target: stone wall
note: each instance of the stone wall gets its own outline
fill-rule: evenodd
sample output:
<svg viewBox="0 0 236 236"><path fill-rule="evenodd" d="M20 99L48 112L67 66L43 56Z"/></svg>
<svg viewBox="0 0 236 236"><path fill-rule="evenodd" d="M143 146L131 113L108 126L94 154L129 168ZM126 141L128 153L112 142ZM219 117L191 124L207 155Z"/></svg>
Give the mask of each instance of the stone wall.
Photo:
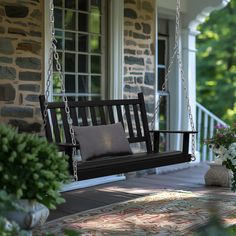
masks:
<svg viewBox="0 0 236 236"><path fill-rule="evenodd" d="M136 97L138 92L143 92L145 97L147 111L150 118L151 118L154 107L154 97L155 75L155 9L154 11L155 4L155 0L124 0L124 71L124 97L127 98Z"/></svg>
<svg viewBox="0 0 236 236"><path fill-rule="evenodd" d="M40 132L41 117L39 110L38 96L42 91L44 82L42 78L43 72L43 0L1 0L0 3L0 122L9 123L18 127L20 131L36 132Z"/></svg>

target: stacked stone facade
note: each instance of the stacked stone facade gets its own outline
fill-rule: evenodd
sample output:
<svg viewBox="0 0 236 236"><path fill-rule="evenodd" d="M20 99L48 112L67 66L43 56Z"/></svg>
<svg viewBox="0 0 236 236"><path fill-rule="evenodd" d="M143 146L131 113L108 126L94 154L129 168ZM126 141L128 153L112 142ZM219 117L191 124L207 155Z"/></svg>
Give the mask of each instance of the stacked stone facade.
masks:
<svg viewBox="0 0 236 236"><path fill-rule="evenodd" d="M143 92L145 97L147 111L150 118L151 118L153 112L154 106L155 70L155 9L154 11L155 4L155 0L124 0L124 97L127 98L136 97L138 92Z"/></svg>
<svg viewBox="0 0 236 236"><path fill-rule="evenodd" d="M43 93L44 85L44 73L43 69L44 57L44 31L43 0L1 0L0 3L0 122L7 123L17 126L22 131L39 132L41 128L42 123L38 100L38 95ZM136 97L138 92L144 92L147 110L150 118L154 108L155 66L155 13L154 9L155 5L155 0L124 0L124 98Z"/></svg>
<svg viewBox="0 0 236 236"><path fill-rule="evenodd" d="M11 124L18 127L20 131L39 132L41 125L41 116L39 110L38 95L42 93L44 83L43 78L43 36L43 24L43 0L1 0L0 3L0 122Z"/></svg>

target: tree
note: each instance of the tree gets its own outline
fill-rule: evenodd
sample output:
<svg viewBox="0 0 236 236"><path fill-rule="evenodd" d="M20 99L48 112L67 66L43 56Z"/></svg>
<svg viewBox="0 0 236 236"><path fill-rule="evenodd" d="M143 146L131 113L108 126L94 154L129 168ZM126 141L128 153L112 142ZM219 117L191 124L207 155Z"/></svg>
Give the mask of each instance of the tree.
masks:
<svg viewBox="0 0 236 236"><path fill-rule="evenodd" d="M224 9L212 13L203 24L199 26L199 30L201 33L197 39L197 47L198 51L197 56L197 100L207 108L225 121L226 123L231 124L236 121L236 0L232 0Z"/></svg>

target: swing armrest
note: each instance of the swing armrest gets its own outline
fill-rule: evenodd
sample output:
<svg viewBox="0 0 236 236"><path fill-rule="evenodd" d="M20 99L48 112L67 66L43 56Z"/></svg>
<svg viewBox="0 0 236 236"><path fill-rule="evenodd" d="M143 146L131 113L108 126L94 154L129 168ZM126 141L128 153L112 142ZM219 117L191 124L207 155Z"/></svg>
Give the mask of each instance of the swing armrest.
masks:
<svg viewBox="0 0 236 236"><path fill-rule="evenodd" d="M182 152L188 154L189 146L189 138L190 134L194 134L199 132L195 131L177 131L161 130L151 130L150 133L153 133L153 142L154 152L159 152L160 133L166 133L183 134L183 139Z"/></svg>
<svg viewBox="0 0 236 236"><path fill-rule="evenodd" d="M163 130L151 130L148 132L155 133L178 133L176 134L180 133L181 134L182 133L183 134L187 133L186 134L198 133L198 131L177 131Z"/></svg>

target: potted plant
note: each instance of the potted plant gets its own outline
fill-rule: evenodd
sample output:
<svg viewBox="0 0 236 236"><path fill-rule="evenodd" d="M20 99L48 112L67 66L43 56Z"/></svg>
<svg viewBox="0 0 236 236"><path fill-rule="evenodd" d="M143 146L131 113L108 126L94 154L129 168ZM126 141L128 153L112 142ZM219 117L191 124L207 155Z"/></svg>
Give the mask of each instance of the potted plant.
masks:
<svg viewBox="0 0 236 236"><path fill-rule="evenodd" d="M21 199L20 204L28 213L18 212L11 212L7 214L7 218L12 220L13 216L21 228L30 229L39 223L37 221L41 221L40 223L44 223L48 215L48 210L45 210L44 206L50 209L55 209L56 205L62 203L64 199L60 195L59 191L61 184L69 179L67 156L63 154L59 153L56 146L48 143L46 139L37 136L33 134L23 133L19 134L15 128L0 124L0 175L1 189L5 191L8 194L14 195L17 199ZM29 217L29 212L34 215Z"/></svg>
<svg viewBox="0 0 236 236"><path fill-rule="evenodd" d="M219 169L219 164L221 165L228 170L228 175L225 171L225 183L230 183L226 185L231 185L231 187L232 191L236 192L236 122L235 124L230 127L230 126L217 125L216 128L216 132L212 138L208 140L205 141L206 145L207 143L210 149L211 148L218 159L217 159L216 163L211 164L212 166L210 167L214 167L218 169ZM211 171L211 168L207 173L210 177L209 173L213 173L215 177L214 172L219 176L221 182L223 181L222 174L220 175L216 171ZM229 180L226 179L228 178Z"/></svg>
<svg viewBox="0 0 236 236"><path fill-rule="evenodd" d="M22 236L26 236L30 235L25 230L21 230L19 226L16 222L10 221L3 216L6 214L10 211L16 211L14 210L20 211L24 211L24 209L20 208L17 203L16 198L14 195L8 194L3 190L0 190L0 231L2 236L17 236L15 235Z"/></svg>

